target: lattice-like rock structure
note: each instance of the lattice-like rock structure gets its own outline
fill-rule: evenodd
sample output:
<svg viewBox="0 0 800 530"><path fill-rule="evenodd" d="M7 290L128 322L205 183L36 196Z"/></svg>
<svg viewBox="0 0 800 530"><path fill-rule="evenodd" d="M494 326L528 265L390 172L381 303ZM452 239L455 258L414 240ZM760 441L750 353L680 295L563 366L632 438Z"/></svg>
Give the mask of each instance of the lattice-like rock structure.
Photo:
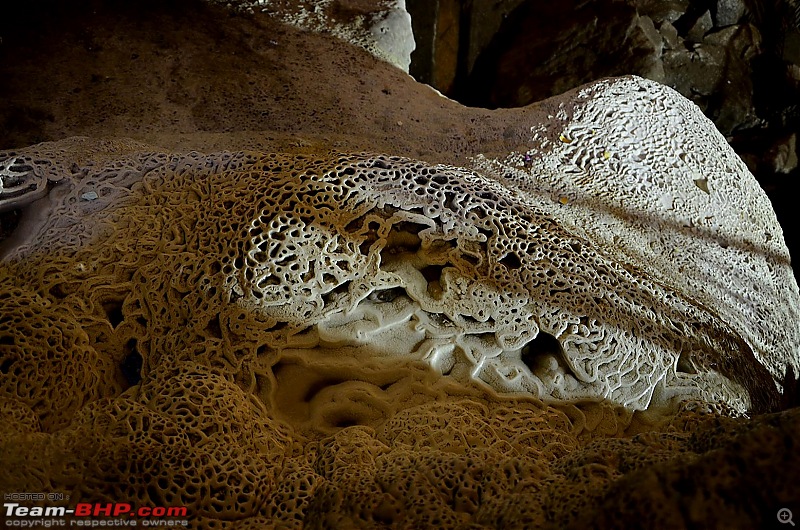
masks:
<svg viewBox="0 0 800 530"><path fill-rule="evenodd" d="M381 521L450 526L471 522L556 520L547 505L507 505L516 490L544 491L569 513L584 513L588 483L617 480L619 469L597 478L566 455L581 450L580 432L614 436L627 429L632 411L670 408L686 398L731 412L773 410L787 365L798 373L798 296L779 227L763 193L706 119L669 90L635 78L596 83L566 100L550 123L532 128L531 150L496 161L478 159L472 170L377 154L163 153L135 144L72 139L0 154L3 170L47 180L51 184L0 194L0 206L28 204L21 224L0 249L0 394L2 415L17 426L0 438L9 455L29 467L22 475L3 471L19 491L70 490L75 498L193 505L199 521L282 520L331 526ZM573 497L563 497L545 477L571 477ZM502 410L500 394L530 401ZM599 402L588 416L566 403ZM676 449L666 437L656 443L658 452ZM533 403L535 397L571 413ZM332 436L314 450L319 433Z"/></svg>
<svg viewBox="0 0 800 530"><path fill-rule="evenodd" d="M764 198L739 161L730 162L717 138L694 131L704 118L679 106L673 110L662 89L632 79L579 94L572 119L552 138L537 130L538 148L503 162L477 161L482 173L381 155L327 155L316 158L275 154L237 153L169 155L137 152L97 166L74 167L70 177L37 206L40 219L24 227L28 240L8 252L7 281L62 300L79 300L100 317L114 311L116 348L134 341L148 371L165 352L193 351L237 363L238 358L269 350L277 358L303 358L309 350L322 357L380 357L427 361L441 373L483 381L499 392L526 392L547 400L605 399L638 409L646 409L657 387L662 397L695 395L740 409L769 409L777 395L770 380L780 378L797 340L795 295L779 228ZM3 156L7 160L50 161L50 168L71 166L44 146ZM640 124L630 117L645 114Z"/></svg>
<svg viewBox="0 0 800 530"><path fill-rule="evenodd" d="M708 119L690 101L657 83L632 77L601 82L579 90L573 100L561 103L551 121L533 128L531 149L500 161L478 160L477 167L522 193L550 196L542 205L570 231L598 244L608 254L641 270L654 280L672 287L715 313L741 336L777 380L784 376L787 361L797 374L799 330L797 289L783 237L766 194ZM690 364L714 362L694 357Z"/></svg>

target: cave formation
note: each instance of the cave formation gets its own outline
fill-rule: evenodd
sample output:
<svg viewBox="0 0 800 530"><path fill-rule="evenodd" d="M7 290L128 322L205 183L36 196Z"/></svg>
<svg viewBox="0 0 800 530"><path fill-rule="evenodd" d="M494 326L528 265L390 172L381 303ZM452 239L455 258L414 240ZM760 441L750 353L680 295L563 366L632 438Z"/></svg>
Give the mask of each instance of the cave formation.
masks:
<svg viewBox="0 0 800 530"><path fill-rule="evenodd" d="M797 392L800 299L782 229L767 195L703 109L662 83L633 75L594 80L525 107L491 109L463 106L408 76L412 20L402 2L128 2L99 1L18 5L0 25L2 151L0 155L0 482L7 525L32 519L25 509L118 503L130 507L186 508L170 522L195 528L597 528L780 527L779 509L800 510ZM636 27L656 19L660 2L649 2ZM93 517L145 523L158 518L121 516ZM47 503L19 494L49 494ZM711 27L723 20L716 6Z"/></svg>

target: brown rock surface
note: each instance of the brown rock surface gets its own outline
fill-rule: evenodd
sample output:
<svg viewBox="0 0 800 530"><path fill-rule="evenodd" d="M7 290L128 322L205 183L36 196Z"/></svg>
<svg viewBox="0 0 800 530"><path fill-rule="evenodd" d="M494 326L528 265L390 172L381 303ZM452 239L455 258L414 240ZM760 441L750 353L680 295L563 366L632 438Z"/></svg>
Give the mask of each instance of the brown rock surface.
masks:
<svg viewBox="0 0 800 530"><path fill-rule="evenodd" d="M447 163L463 162L466 156L503 150L526 132L524 124L537 109L524 112L494 112L467 108L441 97L425 85L414 83L406 74L353 46L341 54L341 41L281 24L266 16L253 16L195 2L175 2L165 6L158 2L82 2L41 2L34 8L16 5L8 17L3 17L0 50L0 143L5 149L72 136L125 136L172 149L216 150L229 148L300 149L310 147L357 151L367 149Z"/></svg>
<svg viewBox="0 0 800 530"><path fill-rule="evenodd" d="M752 418L730 418L712 407L690 402L666 418L597 402L547 405L533 399L499 397L482 386L458 384L419 363L354 362L334 372L298 362L278 361L270 351L260 351L252 329L269 324L244 311L197 324L191 316L209 302L175 250L146 239L120 242L117 255L106 255L76 271L73 257L58 247L31 260L39 267L0 270L0 303L0 492L61 492L75 502L128 502L136 506L188 506L192 528L778 528L777 510L787 506L800 516L798 408ZM278 24L268 18L235 13L194 2L93 2L20 5L0 21L0 147L8 149L71 136L126 137L137 141L75 139L64 144L77 153L76 164L122 160L152 144L169 153L254 150L304 153L369 150L458 165L479 152L490 156L520 149L531 125L553 112L553 101L513 111L463 108L360 50L333 39ZM32 220L30 208L20 223L16 212L3 213L0 237L13 237ZM192 241L191 227L145 226L142 231ZM141 169L133 164L108 170L118 191ZM176 343L156 326L188 330ZM168 202L134 206L176 211ZM46 363L36 359L45 350L57 352ZM31 357L14 357L24 341ZM141 254L158 258L143 264Z"/></svg>

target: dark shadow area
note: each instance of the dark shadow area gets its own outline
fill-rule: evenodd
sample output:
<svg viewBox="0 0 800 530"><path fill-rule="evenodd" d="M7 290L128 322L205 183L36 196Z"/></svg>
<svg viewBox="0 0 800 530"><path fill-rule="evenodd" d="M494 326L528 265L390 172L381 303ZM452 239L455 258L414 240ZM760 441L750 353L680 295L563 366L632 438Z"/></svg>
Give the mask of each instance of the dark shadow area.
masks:
<svg viewBox="0 0 800 530"><path fill-rule="evenodd" d="M527 343L522 349L520 353L520 359L529 369L534 375L541 376L542 371L549 368L547 364L550 359L556 359L557 363L563 368L565 372L575 376L574 372L570 368L566 360L564 350L561 344L555 336L540 330L535 338ZM580 380L580 378L576 376L576 379Z"/></svg>
<svg viewBox="0 0 800 530"><path fill-rule="evenodd" d="M22 216L22 211L17 209L8 211L0 212L0 242L4 241L5 239L9 237L19 224Z"/></svg>
<svg viewBox="0 0 800 530"><path fill-rule="evenodd" d="M120 370L128 387L138 385L142 378L143 359L137 348L137 343L136 339L131 339L124 346L126 353L125 357L120 365Z"/></svg>
<svg viewBox="0 0 800 530"><path fill-rule="evenodd" d="M589 2L578 0L568 0L564 2L526 2L506 18L492 41L478 55L471 70L463 67L456 78L456 84L448 95L469 106L492 108L503 108L523 106L557 95L585 83L605 77L622 75L647 69L649 42L641 42L639 34L624 38L635 12L634 7L612 0L600 0Z"/></svg>

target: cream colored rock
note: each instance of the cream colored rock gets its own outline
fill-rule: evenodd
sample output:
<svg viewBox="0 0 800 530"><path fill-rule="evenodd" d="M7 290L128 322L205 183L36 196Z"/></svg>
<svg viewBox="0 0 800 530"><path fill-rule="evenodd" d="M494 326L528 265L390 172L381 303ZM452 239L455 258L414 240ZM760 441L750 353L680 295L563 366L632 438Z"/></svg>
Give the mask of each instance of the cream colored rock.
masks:
<svg viewBox="0 0 800 530"><path fill-rule="evenodd" d="M367 2L356 2L345 0L308 0L288 2L280 0L208 0L215 3L224 4L253 14L262 13L278 19L285 23L310 31L329 34L355 45L363 48L377 57L396 66L406 72L410 70L411 54L416 49L411 24L411 18L406 8L405 0L375 0Z"/></svg>
<svg viewBox="0 0 800 530"><path fill-rule="evenodd" d="M638 270L657 283L683 294L740 336L776 381L782 381L789 365L796 374L800 365L800 298L781 230L766 194L722 136L696 106L671 89L651 81L633 77L598 82L579 91L573 100L561 104L552 122L532 128L532 148L526 153L517 153L502 161L477 160L477 167L524 194L551 197L541 203L569 231L596 243L605 255ZM719 362L685 351L680 354L680 379L706 379L703 368Z"/></svg>

